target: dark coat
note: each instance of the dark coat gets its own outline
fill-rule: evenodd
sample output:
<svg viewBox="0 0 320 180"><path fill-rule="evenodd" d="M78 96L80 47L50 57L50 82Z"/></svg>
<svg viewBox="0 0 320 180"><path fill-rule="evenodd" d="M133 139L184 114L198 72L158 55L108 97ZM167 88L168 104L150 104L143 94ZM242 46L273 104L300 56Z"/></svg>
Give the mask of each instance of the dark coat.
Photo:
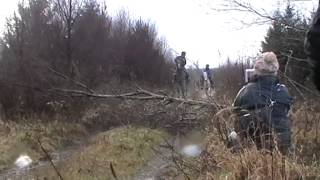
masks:
<svg viewBox="0 0 320 180"><path fill-rule="evenodd" d="M239 107L243 109L252 110L258 108L264 107L270 105L271 101L276 101L275 105L283 106L284 108L289 109L292 103L292 98L289 94L288 90L285 85L279 83L278 78L272 75L266 76L260 76L256 77L250 82L241 89L237 95L234 102L234 106ZM286 116L287 112L283 112L276 116Z"/></svg>
<svg viewBox="0 0 320 180"><path fill-rule="evenodd" d="M186 58L183 56L177 56L174 61L175 61L176 67L179 68L184 68L186 64Z"/></svg>
<svg viewBox="0 0 320 180"><path fill-rule="evenodd" d="M288 89L282 84L280 84L278 78L269 74L268 76L259 76L253 79L253 81L244 86L239 92L235 99L233 106L239 109L244 109L250 111L258 110L263 108L270 107L271 114L269 120L265 120L268 127L272 128L277 133L280 140L279 144L283 145L287 149L291 144L291 128L290 121L288 117L288 113L292 104L292 98L289 94ZM243 127L247 125L241 125ZM260 118L265 118L264 116Z"/></svg>
<svg viewBox="0 0 320 180"><path fill-rule="evenodd" d="M312 25L307 33L307 34L305 42L305 49L306 53L308 56L309 61L313 68L313 80L318 90L320 90L320 7L318 7L318 9L313 20L313 21Z"/></svg>

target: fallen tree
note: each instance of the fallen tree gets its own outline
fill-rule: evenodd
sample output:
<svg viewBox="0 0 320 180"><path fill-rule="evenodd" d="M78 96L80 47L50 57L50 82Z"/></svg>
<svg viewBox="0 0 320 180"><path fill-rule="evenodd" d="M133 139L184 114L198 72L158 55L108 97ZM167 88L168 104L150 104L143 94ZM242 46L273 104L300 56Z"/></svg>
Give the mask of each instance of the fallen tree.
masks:
<svg viewBox="0 0 320 180"><path fill-rule="evenodd" d="M179 103L182 105L184 104L189 105L197 105L211 107L215 109L213 110L217 110L223 108L224 106L218 104L214 99L210 98L209 101L203 101L190 99L180 98L169 96L165 94L159 94L151 92L141 88L138 88L135 92L131 92L119 94L101 94L90 91L75 90L69 89L64 89L54 88L49 91L53 91L65 93L72 96L81 97L105 98L117 98L121 99L142 100L159 100L163 103L165 104L169 104L174 102Z"/></svg>

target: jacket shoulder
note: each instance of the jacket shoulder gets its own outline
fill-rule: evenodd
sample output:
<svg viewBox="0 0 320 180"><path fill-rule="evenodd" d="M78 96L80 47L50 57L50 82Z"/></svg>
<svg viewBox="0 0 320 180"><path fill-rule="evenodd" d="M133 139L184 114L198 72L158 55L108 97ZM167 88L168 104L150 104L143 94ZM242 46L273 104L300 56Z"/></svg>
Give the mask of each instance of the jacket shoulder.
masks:
<svg viewBox="0 0 320 180"><path fill-rule="evenodd" d="M290 105L293 103L293 99L289 93L288 89L284 84L278 83L275 87L274 91L273 95L274 93L274 100L279 103Z"/></svg>
<svg viewBox="0 0 320 180"><path fill-rule="evenodd" d="M252 93L255 88L256 90L256 84L254 83L248 83L248 84L244 86L239 90L233 103L234 108L235 107L239 107L244 105L248 103L247 101L251 99L252 99L252 95L253 95Z"/></svg>

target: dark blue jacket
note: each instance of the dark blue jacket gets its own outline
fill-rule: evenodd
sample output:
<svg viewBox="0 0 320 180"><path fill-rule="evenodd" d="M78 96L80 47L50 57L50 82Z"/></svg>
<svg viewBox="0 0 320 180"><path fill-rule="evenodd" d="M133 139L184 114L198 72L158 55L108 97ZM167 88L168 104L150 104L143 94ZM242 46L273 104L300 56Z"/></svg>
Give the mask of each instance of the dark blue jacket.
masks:
<svg viewBox="0 0 320 180"><path fill-rule="evenodd" d="M240 109L253 110L263 108L267 106L272 106L271 119L272 126L280 131L285 130L290 130L290 123L288 117L288 113L292 104L292 98L289 94L288 89L284 85L280 83L277 77L271 75L269 76L259 76L242 88L237 95L233 105Z"/></svg>
<svg viewBox="0 0 320 180"><path fill-rule="evenodd" d="M240 90L234 102L234 106L239 108L251 111L258 112L261 110L258 114L264 117L260 117L264 122L268 129L272 129L276 132L278 141L277 143L278 147L281 152L286 153L290 150L291 144L291 125L290 121L288 117L288 113L292 104L292 97L289 95L288 90L284 85L279 83L277 77L271 75L269 76L263 76L255 77L253 81L249 83ZM247 128L251 125L246 121L240 121L241 128Z"/></svg>

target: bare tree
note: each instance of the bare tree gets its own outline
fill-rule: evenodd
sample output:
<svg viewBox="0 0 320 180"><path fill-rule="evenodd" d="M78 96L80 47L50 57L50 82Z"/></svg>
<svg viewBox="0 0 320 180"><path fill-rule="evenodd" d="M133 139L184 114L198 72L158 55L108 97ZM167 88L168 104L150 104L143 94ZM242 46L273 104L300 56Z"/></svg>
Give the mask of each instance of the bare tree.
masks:
<svg viewBox="0 0 320 180"><path fill-rule="evenodd" d="M17 13L7 22L6 31L0 43L1 50L0 73L0 102L4 105L5 111L15 115L22 113L34 113L45 111L44 106L47 102L63 100L69 104L76 104L77 108L86 107L85 103L80 105L75 98L67 97L58 93L46 92L40 89L61 88L68 88L73 89L80 88L92 93L95 88L108 85L112 79L117 82L118 78L127 82L134 73L140 82L160 86L168 83L171 76L170 70L171 66L165 40L158 38L155 26L151 23L141 20L134 20L127 14L123 13L114 19L107 14L106 7L93 0L84 1L80 0L29 0L19 5ZM29 86L15 86L18 84L23 84Z"/></svg>
<svg viewBox="0 0 320 180"><path fill-rule="evenodd" d="M66 59L68 63L69 73L71 78L73 79L76 75L76 71L77 67L73 58L72 40L72 32L76 21L79 16L82 2L81 0L56 0L56 7L58 10L60 16L63 21L63 25L65 29L66 37L65 35L66 41L66 52L65 50L66 55Z"/></svg>

